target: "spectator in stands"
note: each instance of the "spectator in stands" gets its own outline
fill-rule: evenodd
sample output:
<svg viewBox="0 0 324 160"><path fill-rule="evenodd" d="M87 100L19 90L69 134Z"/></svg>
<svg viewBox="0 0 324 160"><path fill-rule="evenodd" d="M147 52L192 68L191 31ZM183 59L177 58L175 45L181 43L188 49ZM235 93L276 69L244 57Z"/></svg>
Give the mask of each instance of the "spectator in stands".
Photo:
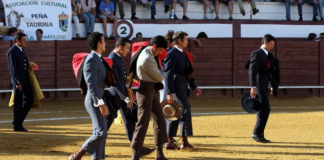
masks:
<svg viewBox="0 0 324 160"><path fill-rule="evenodd" d="M319 16L321 21L323 21L324 20L323 17L324 19L323 12L323 0L317 0L318 2L317 6L318 8L320 16L319 14Z"/></svg>
<svg viewBox="0 0 324 160"><path fill-rule="evenodd" d="M113 22L112 36L111 34L110 38L113 39L117 38L117 31L118 19L114 14L114 3L112 1L108 0L102 0L99 6L100 14L100 19L104 20L103 21L103 22L105 37L108 37L107 28L107 19Z"/></svg>
<svg viewBox="0 0 324 160"><path fill-rule="evenodd" d="M72 11L72 18L74 22L75 31L76 35L76 38L80 38L79 21L78 13L79 15L79 10L81 7L80 2L79 4L79 0L73 0L71 1Z"/></svg>
<svg viewBox="0 0 324 160"><path fill-rule="evenodd" d="M142 6L143 4L143 7L148 9L151 8L151 20L155 20L156 10L156 0L138 0L138 1Z"/></svg>
<svg viewBox="0 0 324 160"><path fill-rule="evenodd" d="M124 19L125 14L124 9L123 5L124 6L123 2L124 4L124 0L113 0L114 4L115 11L114 13L116 16L117 4L118 4L119 11L120 17L120 19ZM137 17L136 16L136 0L127 0L130 1L131 5L131 11L132 15L131 18L132 20L137 19L139 18Z"/></svg>
<svg viewBox="0 0 324 160"><path fill-rule="evenodd" d="M316 17L317 17L318 14L317 9L317 2L318 4L317 0L298 0L297 5L298 5L299 21L303 21L302 11L302 7L304 3L307 3L313 6L313 21L318 21ZM287 21L291 21L290 12L290 8L291 4L293 4L296 2L293 0L285 0L286 12L286 17Z"/></svg>
<svg viewBox="0 0 324 160"><path fill-rule="evenodd" d="M256 8L255 0L249 0L247 1L251 4L252 10L253 15L257 14L259 11L260 10ZM238 5L240 9L241 14L244 16L245 16L245 10L243 6L242 0L237 0Z"/></svg>
<svg viewBox="0 0 324 160"><path fill-rule="evenodd" d="M317 35L314 33L309 33L307 40L312 41L316 40Z"/></svg>
<svg viewBox="0 0 324 160"><path fill-rule="evenodd" d="M214 12L214 10L211 5L210 6L209 0L202 0L203 6L204 15L203 18L205 20L209 19L207 16L207 9L209 9L209 12L212 13Z"/></svg>
<svg viewBox="0 0 324 160"><path fill-rule="evenodd" d="M2 0L0 0L0 19L4 19L5 17L4 8Z"/></svg>
<svg viewBox="0 0 324 160"><path fill-rule="evenodd" d="M139 33L136 33L136 37L134 39L135 42L142 42L143 41L143 37L141 32L137 32Z"/></svg>
<svg viewBox="0 0 324 160"><path fill-rule="evenodd" d="M198 34L196 38L197 39L203 39L204 40L208 38L207 34L205 32L202 32L198 33Z"/></svg>
<svg viewBox="0 0 324 160"><path fill-rule="evenodd" d="M7 35L3 37L3 40L6 41L11 41L15 40L15 38L18 32L17 28L13 27L12 27L8 29Z"/></svg>
<svg viewBox="0 0 324 160"><path fill-rule="evenodd" d="M41 29L37 29L36 31L36 35L37 41L42 41L43 37L43 30Z"/></svg>
<svg viewBox="0 0 324 160"><path fill-rule="evenodd" d="M178 18L175 13L176 11L176 3L179 3L183 8L183 15L182 19L185 20L189 20L189 16L188 18L186 14L187 13L188 7L188 0L172 0L172 7L171 11L170 18L171 19L177 20Z"/></svg>
<svg viewBox="0 0 324 160"><path fill-rule="evenodd" d="M320 38L319 36L320 40L324 40L324 32L323 32L321 33L320 34Z"/></svg>
<svg viewBox="0 0 324 160"><path fill-rule="evenodd" d="M229 20L233 20L232 16L233 12L233 0L216 0L215 3L215 10L216 16L215 20L219 20L219 9L220 3L223 3L228 6L229 13L230 17L229 15Z"/></svg>
<svg viewBox="0 0 324 160"><path fill-rule="evenodd" d="M88 35L92 33L93 33L94 29L95 22L96 10L96 4L94 0L80 0L81 6L81 13L82 17L84 20L86 31Z"/></svg>

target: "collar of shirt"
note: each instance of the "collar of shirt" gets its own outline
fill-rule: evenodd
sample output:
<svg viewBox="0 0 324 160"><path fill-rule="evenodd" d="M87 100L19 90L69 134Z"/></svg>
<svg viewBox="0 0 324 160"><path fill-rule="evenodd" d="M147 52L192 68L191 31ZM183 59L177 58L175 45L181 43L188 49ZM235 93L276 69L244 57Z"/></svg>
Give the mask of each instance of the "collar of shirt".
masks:
<svg viewBox="0 0 324 160"><path fill-rule="evenodd" d="M17 44L15 44L21 51L22 53L23 49Z"/></svg>
<svg viewBox="0 0 324 160"><path fill-rule="evenodd" d="M100 58L102 57L102 55L98 53L93 50L91 51L94 53Z"/></svg>
<svg viewBox="0 0 324 160"><path fill-rule="evenodd" d="M268 51L265 49L261 47L261 48L265 53L268 57Z"/></svg>
<svg viewBox="0 0 324 160"><path fill-rule="evenodd" d="M154 57L154 55L150 47L148 46L146 49L148 50L150 54Z"/></svg>
<svg viewBox="0 0 324 160"><path fill-rule="evenodd" d="M183 52L183 49L179 48L176 44L174 47L175 48L181 52Z"/></svg>
<svg viewBox="0 0 324 160"><path fill-rule="evenodd" d="M115 52L114 53L120 58L122 58L121 55Z"/></svg>

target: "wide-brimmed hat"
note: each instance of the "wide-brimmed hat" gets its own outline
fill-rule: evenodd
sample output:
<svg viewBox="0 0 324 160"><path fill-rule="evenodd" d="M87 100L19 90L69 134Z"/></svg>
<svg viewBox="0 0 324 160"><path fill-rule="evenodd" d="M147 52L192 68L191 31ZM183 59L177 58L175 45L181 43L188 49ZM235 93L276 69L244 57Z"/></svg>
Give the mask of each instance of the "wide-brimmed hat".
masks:
<svg viewBox="0 0 324 160"><path fill-rule="evenodd" d="M254 100L250 95L250 93L245 94L242 98L241 103L241 104L244 110L249 113L255 113L259 111L261 107L261 103L258 100L258 95Z"/></svg>
<svg viewBox="0 0 324 160"><path fill-rule="evenodd" d="M160 104L162 108L163 113L166 118L172 121L178 120L181 115L182 112L181 111L180 105L175 101L174 100L174 104L171 104L166 101L168 100L163 100Z"/></svg>

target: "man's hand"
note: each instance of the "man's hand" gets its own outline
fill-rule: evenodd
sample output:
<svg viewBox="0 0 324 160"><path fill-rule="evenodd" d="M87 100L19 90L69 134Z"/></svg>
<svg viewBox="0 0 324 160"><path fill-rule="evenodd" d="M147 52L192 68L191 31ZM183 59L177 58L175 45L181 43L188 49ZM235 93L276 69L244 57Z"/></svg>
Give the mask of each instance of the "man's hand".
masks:
<svg viewBox="0 0 324 160"><path fill-rule="evenodd" d="M196 88L195 87L194 92L196 96L201 96L202 94L202 90L200 88Z"/></svg>
<svg viewBox="0 0 324 160"><path fill-rule="evenodd" d="M133 100L129 99L128 99L124 101L126 102L124 103L126 103L128 108L131 109L133 106L133 102L134 104Z"/></svg>
<svg viewBox="0 0 324 160"><path fill-rule="evenodd" d="M18 91L22 91L22 85L16 85L16 89L18 89Z"/></svg>
<svg viewBox="0 0 324 160"><path fill-rule="evenodd" d="M174 104L174 100L172 94L168 94L170 95L167 95L167 102L170 104Z"/></svg>
<svg viewBox="0 0 324 160"><path fill-rule="evenodd" d="M107 116L108 114L108 109L106 105L104 104L102 105L100 105L99 108L101 112L101 113L103 116Z"/></svg>
<svg viewBox="0 0 324 160"><path fill-rule="evenodd" d="M255 99L257 94L256 88L251 88L250 95L252 98L253 99Z"/></svg>
<svg viewBox="0 0 324 160"><path fill-rule="evenodd" d="M273 88L271 88L270 91L270 95L273 95Z"/></svg>

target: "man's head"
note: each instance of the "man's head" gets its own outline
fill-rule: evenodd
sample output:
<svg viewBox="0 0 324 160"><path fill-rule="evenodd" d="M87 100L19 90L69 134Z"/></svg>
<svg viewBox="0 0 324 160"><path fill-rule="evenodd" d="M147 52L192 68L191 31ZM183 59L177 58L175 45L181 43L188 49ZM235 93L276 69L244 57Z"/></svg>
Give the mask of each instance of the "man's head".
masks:
<svg viewBox="0 0 324 160"><path fill-rule="evenodd" d="M141 32L137 32L139 33L136 33L136 38L135 36L136 41L142 41L143 40L143 36Z"/></svg>
<svg viewBox="0 0 324 160"><path fill-rule="evenodd" d="M307 39L311 41L316 40L317 35L314 33L309 33L308 38Z"/></svg>
<svg viewBox="0 0 324 160"><path fill-rule="evenodd" d="M264 36L262 40L262 45L264 48L265 49L268 51L270 51L274 48L276 40L271 34L268 34L264 35Z"/></svg>
<svg viewBox="0 0 324 160"><path fill-rule="evenodd" d="M96 32L94 32L90 34L87 39L88 41L88 43L91 49L99 53L100 54L102 54L105 50L105 45L106 45L104 37L102 33Z"/></svg>
<svg viewBox="0 0 324 160"><path fill-rule="evenodd" d="M174 47L174 43L173 39L174 31L173 30L169 30L165 36L166 41L167 39L168 44L168 48L173 48Z"/></svg>
<svg viewBox="0 0 324 160"><path fill-rule="evenodd" d="M163 36L159 35L154 37L150 40L150 44L152 52L153 52L154 56L156 56L163 52L167 47L167 41Z"/></svg>
<svg viewBox="0 0 324 160"><path fill-rule="evenodd" d="M110 0L105 0L105 3L108 4L109 4Z"/></svg>
<svg viewBox="0 0 324 160"><path fill-rule="evenodd" d="M179 48L183 49L187 47L188 45L188 35L187 33L182 31L180 31L176 32L173 36L173 39L175 43Z"/></svg>
<svg viewBox="0 0 324 160"><path fill-rule="evenodd" d="M26 46L26 42L27 40L26 39L27 35L21 32L18 32L16 36L15 37L15 42L19 47L24 48Z"/></svg>
<svg viewBox="0 0 324 160"><path fill-rule="evenodd" d="M130 52L131 42L129 39L125 38L120 38L116 41L115 48L115 52L119 54L124 57L126 57L129 52Z"/></svg>
<svg viewBox="0 0 324 160"><path fill-rule="evenodd" d="M43 35L43 30L41 29L37 29L36 32L37 41L42 41Z"/></svg>
<svg viewBox="0 0 324 160"><path fill-rule="evenodd" d="M8 31L7 35L15 37L17 35L18 31L16 27L12 27L8 29Z"/></svg>
<svg viewBox="0 0 324 160"><path fill-rule="evenodd" d="M324 40L324 32L320 33L320 39L323 40Z"/></svg>
<svg viewBox="0 0 324 160"><path fill-rule="evenodd" d="M198 34L196 38L199 39L207 39L208 37L206 33L205 32L202 32L198 33Z"/></svg>

